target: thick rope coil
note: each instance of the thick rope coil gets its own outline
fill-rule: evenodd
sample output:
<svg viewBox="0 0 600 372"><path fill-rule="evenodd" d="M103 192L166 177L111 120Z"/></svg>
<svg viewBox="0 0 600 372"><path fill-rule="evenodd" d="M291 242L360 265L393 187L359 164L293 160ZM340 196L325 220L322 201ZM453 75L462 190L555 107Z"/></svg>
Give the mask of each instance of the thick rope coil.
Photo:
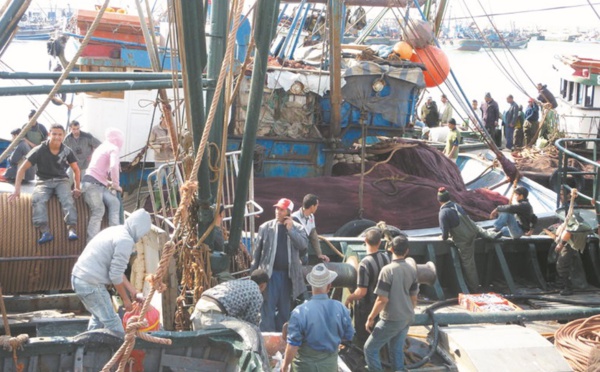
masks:
<svg viewBox="0 0 600 372"><path fill-rule="evenodd" d="M554 345L573 369L575 372L586 371L588 367L590 354L594 349L600 347L600 341L598 335L600 332L600 315L596 315L591 317L583 319L578 319L570 322L564 325L556 331Z"/></svg>

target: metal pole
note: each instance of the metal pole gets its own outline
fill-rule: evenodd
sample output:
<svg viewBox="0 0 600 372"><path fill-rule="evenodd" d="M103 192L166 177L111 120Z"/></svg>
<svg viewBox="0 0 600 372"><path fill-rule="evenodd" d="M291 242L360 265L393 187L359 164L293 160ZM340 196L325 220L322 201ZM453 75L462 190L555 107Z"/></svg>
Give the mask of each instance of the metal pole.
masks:
<svg viewBox="0 0 600 372"><path fill-rule="evenodd" d="M170 80L173 78L172 73L150 73L146 72L142 73L138 72L133 73L125 72L71 72L67 75L67 79L94 80L132 80L136 81L141 80ZM10 79L14 80L18 79L35 80L46 80L57 79L63 74L60 72L12 72L0 71L0 79ZM177 78L181 79L181 73L179 73Z"/></svg>
<svg viewBox="0 0 600 372"><path fill-rule="evenodd" d="M330 77L331 119L330 126L331 130L330 139L333 140L339 138L341 131L341 45L341 24L343 17L341 13L341 0L329 0L328 14L329 26L329 45Z"/></svg>
<svg viewBox="0 0 600 372"><path fill-rule="evenodd" d="M274 35L279 6L279 0L262 0L257 4L256 19L261 21L254 23L254 34L256 49L248 106L241 152L238 180L236 187L229 242L230 249L234 251L239 247L244 219L244 211L248 193L254 154L254 149L256 142L257 130L262 102L269 50L269 46Z"/></svg>
<svg viewBox="0 0 600 372"><path fill-rule="evenodd" d="M287 48L289 42L292 37L297 25L300 14L305 4L306 0L302 0L302 1L296 10L296 13L291 24L280 51L279 52L279 57L283 59L284 57L285 59L285 52Z"/></svg>
<svg viewBox="0 0 600 372"><path fill-rule="evenodd" d="M143 90L172 88L173 84L173 80L148 80L146 81L128 81L105 83L92 83L72 84L62 85L57 91L57 93L77 93L84 92L107 91ZM0 96L32 95L39 94L49 94L55 85L37 85L35 86L26 86L0 87Z"/></svg>
<svg viewBox="0 0 600 372"><path fill-rule="evenodd" d="M17 26L18 22L22 15L28 7L32 0L13 0L6 8L6 9L0 18L0 51L4 51L8 41L9 41L13 32Z"/></svg>
<svg viewBox="0 0 600 372"><path fill-rule="evenodd" d="M560 308L549 310L533 310L502 312L478 313L466 312L440 313L435 313L435 318L438 324L470 324L493 323L522 322L552 320L569 320L587 317L600 314L600 307L595 307L591 308L585 307L571 307L567 308ZM428 325L432 324L432 320L428 313L415 315L415 322L411 325L415 326Z"/></svg>
<svg viewBox="0 0 600 372"><path fill-rule="evenodd" d="M293 60L293 56L301 35L301 33L305 24L308 13L311 8L311 4L307 4L306 7L303 17L300 23L298 31L294 38L294 41L289 54L288 59Z"/></svg>
<svg viewBox="0 0 600 372"><path fill-rule="evenodd" d="M208 34L207 78L212 79L218 79L224 58L227 40L228 30L228 16L229 0L220 0L218 1L212 1L209 34ZM209 137L209 141L217 144L221 144L223 129L227 127L227 123L223 123L224 119L224 92L223 90L220 97L214 97L214 88L210 87L206 92L205 116L208 116L208 110L210 109L213 99L219 99L219 103L215 112L214 123L211 128L211 132ZM212 221L213 217L213 213L207 213L205 217L206 221L200 216L200 222L206 222L204 229L199 229L199 236L201 236ZM211 184L211 189L212 195L217 195L218 177L210 177L214 180ZM207 240L207 244L211 245L213 233ZM211 200L211 204L215 201ZM220 150L225 152L225 149Z"/></svg>

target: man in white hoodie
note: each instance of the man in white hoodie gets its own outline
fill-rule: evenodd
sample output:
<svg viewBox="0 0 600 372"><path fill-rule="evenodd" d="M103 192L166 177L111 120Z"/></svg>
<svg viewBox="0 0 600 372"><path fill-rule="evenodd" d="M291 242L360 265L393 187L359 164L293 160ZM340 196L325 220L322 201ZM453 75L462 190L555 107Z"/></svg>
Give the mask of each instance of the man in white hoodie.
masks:
<svg viewBox="0 0 600 372"><path fill-rule="evenodd" d="M121 297L125 311L132 311L132 300L143 300L124 274L135 244L151 230L151 217L144 209L138 209L126 220L124 225L110 227L102 231L91 240L87 245L74 266L71 279L73 289L91 315L87 330L106 328L122 336L125 332L120 318L114 310L109 292L105 286L113 285Z"/></svg>
<svg viewBox="0 0 600 372"><path fill-rule="evenodd" d="M122 192L119 182L119 153L124 141L124 135L120 130L113 128L108 128L105 133L105 141L97 147L93 153L85 174L82 179L82 190L84 195L84 199L90 210L90 217L87 230L87 242L89 243L94 236L99 233L101 226L101 222L107 207L108 209L108 220L109 226L115 226L120 224L121 220L120 210L121 208L120 201L116 194L118 192Z"/></svg>

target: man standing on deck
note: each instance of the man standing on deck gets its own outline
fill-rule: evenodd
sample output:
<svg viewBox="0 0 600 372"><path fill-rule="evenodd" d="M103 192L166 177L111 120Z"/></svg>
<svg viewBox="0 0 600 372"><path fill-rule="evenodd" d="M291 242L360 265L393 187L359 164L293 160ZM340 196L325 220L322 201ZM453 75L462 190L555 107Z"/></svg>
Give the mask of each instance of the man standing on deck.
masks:
<svg viewBox="0 0 600 372"><path fill-rule="evenodd" d="M282 197L275 205L275 219L264 223L259 228L252 260L251 270L262 269L266 271L270 278L267 287L267 295L261 311L261 331L268 332L281 332L284 323L288 321L290 314L292 301L306 290L300 257L308 250L308 238L304 227L291 219L291 212L294 208L291 200Z"/></svg>
<svg viewBox="0 0 600 372"><path fill-rule="evenodd" d="M35 187L32 200L33 214L32 218L34 226L40 231L41 237L37 244L43 244L53 240L53 236L49 229L47 204L52 195L56 194L62 207L68 231L68 240L74 240L78 239L75 229L77 222L77 211L73 197L78 198L80 194L80 172L77 164L77 160L72 150L62 143L65 132L63 127L59 124L53 124L50 128L50 138L31 150L27 156L27 160L19 168L15 182L15 191L7 198L11 201L20 198L21 184L27 170L34 165L37 165L37 174L38 180ZM70 166L75 176L75 185L72 191L66 169Z"/></svg>
<svg viewBox="0 0 600 372"><path fill-rule="evenodd" d="M80 130L80 123L74 119L69 125L70 132L64 139L63 143L70 148L75 154L80 171L81 174L84 175L89 165L94 150L99 146L101 142L89 133Z"/></svg>
<svg viewBox="0 0 600 372"><path fill-rule="evenodd" d="M132 311L132 301L138 301L143 302L143 297L128 280L124 274L130 259L135 244L151 230L151 217L144 209L138 209L129 216L124 225L110 227L102 231L88 243L75 264L72 271L71 281L73 289L85 307L91 315L88 325L88 330L103 328L108 329L123 337L125 333L121 320L113 307L110 294L107 289L106 285L113 285L121 298L126 311Z"/></svg>
<svg viewBox="0 0 600 372"><path fill-rule="evenodd" d="M421 120L430 128L439 126L439 114L436 102L429 95L425 104L421 108Z"/></svg>
<svg viewBox="0 0 600 372"><path fill-rule="evenodd" d="M16 177L19 166L24 162L26 155L30 152L31 148L25 139L21 139L19 143L11 154L7 159L9 166L4 173L3 177L10 182L15 182ZM28 169L25 174L23 181L29 182L34 180L37 168L34 166ZM12 131L11 132L13 142L21 132L21 128L17 128Z"/></svg>
<svg viewBox="0 0 600 372"><path fill-rule="evenodd" d="M317 210L319 205L319 200L317 196L313 194L306 194L303 199L303 204L301 208L292 214L293 221L300 223L304 227L309 239L309 242L319 260L325 262L329 262L329 257L323 254L320 245L318 234L316 230L316 226L314 214ZM303 264L307 264L308 260L308 251L307 254L302 257Z"/></svg>
<svg viewBox="0 0 600 372"><path fill-rule="evenodd" d="M311 285L313 295L311 299L296 308L292 313L288 326L287 343L283 365L281 371L288 372L291 365L293 371L311 372L338 371L338 351L341 341L350 341L355 334L349 312L339 301L329 299L328 294L333 282L337 276L336 272L329 270L322 263L315 266L306 277L307 282Z"/></svg>
<svg viewBox="0 0 600 372"><path fill-rule="evenodd" d="M488 239L493 239L496 234L491 234L474 223L461 206L451 201L450 195L446 188L442 187L438 191L437 197L440 204L439 218L439 222L442 233L442 238L445 242L450 237L458 249L460 259L466 283L470 292L476 292L479 288L479 281L476 267L475 256L475 242L478 236Z"/></svg>
<svg viewBox="0 0 600 372"><path fill-rule="evenodd" d="M539 127L539 109L533 98L529 98L527 107L525 111L525 122L523 127L524 141L524 146L529 146L534 144L532 142L536 134Z"/></svg>
<svg viewBox="0 0 600 372"><path fill-rule="evenodd" d="M24 139L29 145L29 146L33 148L39 145L48 138L48 131L45 126L36 121L33 125L28 131L25 135ZM28 116L29 121L36 114L36 110L32 110ZM21 128L24 129L27 123Z"/></svg>
<svg viewBox="0 0 600 372"><path fill-rule="evenodd" d="M356 331L356 339L358 344L362 347L369 336L365 326L368 316L374 305L376 296L374 292L381 269L386 265L390 263L390 258L387 252L383 251L379 251L382 235L381 229L374 228L367 231L365 235L366 255L359 263L357 281L357 287L355 291L347 297L345 304L348 308L355 300L356 302L354 317L354 324Z"/></svg>
<svg viewBox="0 0 600 372"><path fill-rule="evenodd" d="M171 163L175 160L173 147L172 147L166 120L163 116L161 116L160 123L152 128L149 140L150 148L154 149L155 169L166 163Z"/></svg>
<svg viewBox="0 0 600 372"><path fill-rule="evenodd" d="M510 150L513 148L513 141L515 128L517 124L517 120L519 116L519 109L518 105L514 101L512 94L507 97L507 103L510 105L504 117L504 131L506 142L506 148Z"/></svg>
<svg viewBox="0 0 600 372"><path fill-rule="evenodd" d="M370 372L383 372L379 352L385 344L389 344L389 352L393 371L404 371L404 344L410 326L414 320L414 309L417 304L418 286L416 269L406 263L405 259L409 251L407 235L401 234L392 240L393 261L382 268L375 291L378 297L365 325L366 328L371 334L365 344L364 354L367 365ZM375 325L375 319L379 315L380 319Z"/></svg>
<svg viewBox="0 0 600 372"><path fill-rule="evenodd" d="M500 115L499 108L497 102L493 100L489 92L485 94L485 102L483 103L481 108L482 112L482 116L485 127L486 130L495 143L500 149L501 146L501 135L498 135L498 122Z"/></svg>
<svg viewBox="0 0 600 372"><path fill-rule="evenodd" d="M443 125L447 123L452 118L453 110L453 109L447 98L447 97L444 93L441 97L442 106L441 108L440 125Z"/></svg>
<svg viewBox="0 0 600 372"><path fill-rule="evenodd" d="M456 122L454 118L450 118L448 121L448 126L449 132L447 137L446 144L444 151L444 155L445 155L456 163L456 159L457 161L459 150L459 145L461 141L461 135L459 131L456 126Z"/></svg>

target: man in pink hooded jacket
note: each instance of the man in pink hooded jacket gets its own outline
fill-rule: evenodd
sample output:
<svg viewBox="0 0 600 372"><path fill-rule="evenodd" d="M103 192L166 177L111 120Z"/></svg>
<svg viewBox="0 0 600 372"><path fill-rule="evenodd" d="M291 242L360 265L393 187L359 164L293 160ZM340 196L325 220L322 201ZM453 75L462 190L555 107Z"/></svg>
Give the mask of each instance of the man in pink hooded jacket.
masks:
<svg viewBox="0 0 600 372"><path fill-rule="evenodd" d="M84 199L90 210L90 217L87 230L87 242L100 232L102 219L104 215L106 208L108 209L108 220L109 226L115 226L120 224L120 202L116 194L118 192L122 192L119 182L119 153L124 141L124 135L120 130L113 128L108 128L105 133L105 141L95 149L85 174L82 179L82 190L84 195Z"/></svg>

